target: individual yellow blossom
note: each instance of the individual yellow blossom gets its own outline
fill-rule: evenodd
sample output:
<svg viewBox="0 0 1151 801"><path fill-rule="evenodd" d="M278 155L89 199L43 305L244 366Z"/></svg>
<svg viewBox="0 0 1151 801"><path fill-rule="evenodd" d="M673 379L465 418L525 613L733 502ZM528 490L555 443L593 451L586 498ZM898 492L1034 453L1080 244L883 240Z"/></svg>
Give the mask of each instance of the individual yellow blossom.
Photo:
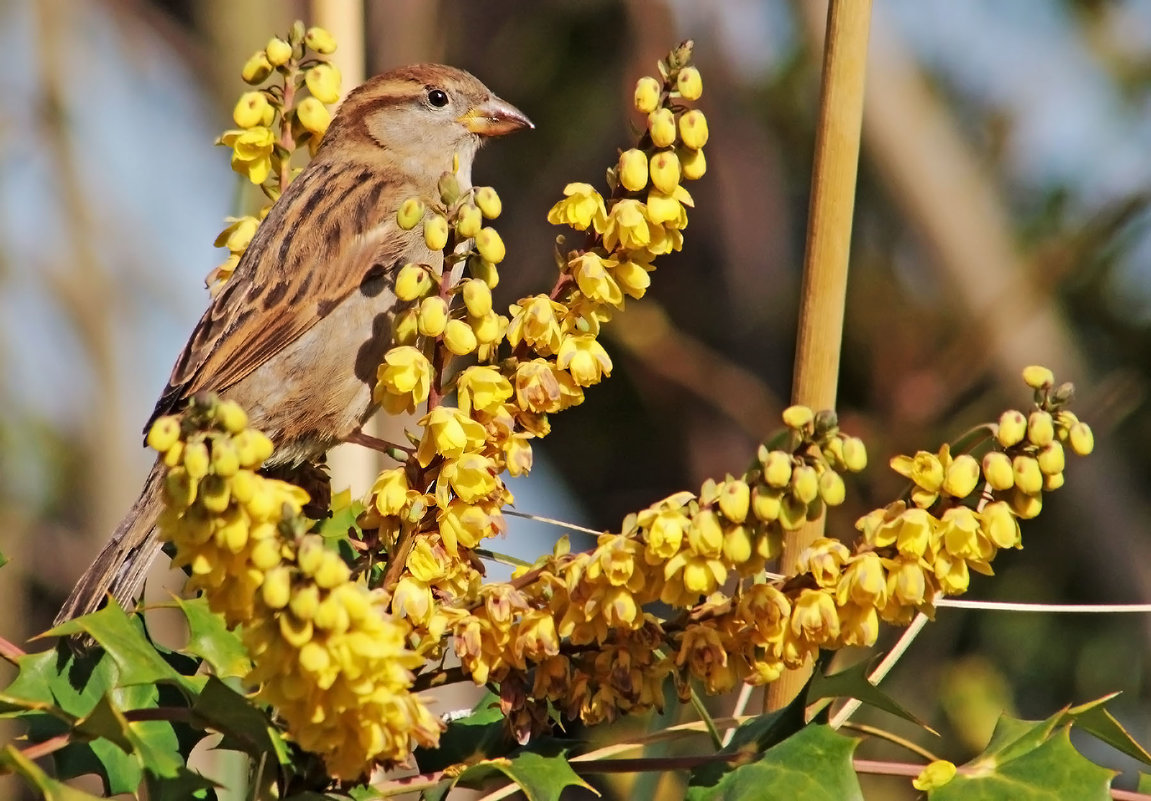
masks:
<svg viewBox="0 0 1151 801"><path fill-rule="evenodd" d="M449 232L448 222L442 215L433 214L424 219L423 231L425 243L430 251L442 250L447 244Z"/></svg>
<svg viewBox="0 0 1151 801"><path fill-rule="evenodd" d="M275 134L268 128L261 125L242 131L228 131L220 138L220 143L232 148L233 152L231 163L232 168L235 172L245 175L253 184L261 184L267 179L271 169L271 160L275 143Z"/></svg>
<svg viewBox="0 0 1151 801"><path fill-rule="evenodd" d="M409 346L399 346L391 349L386 353L377 373L377 385L374 393L377 401L389 412L395 414L414 411L416 406L427 400L430 391L431 373L431 366L426 357L416 348Z"/></svg>
<svg viewBox="0 0 1151 801"><path fill-rule="evenodd" d="M591 300L620 308L623 302L623 293L609 270L616 265L614 260L605 259L596 253L590 251L581 253L568 263L580 289Z"/></svg>
<svg viewBox="0 0 1151 801"><path fill-rule="evenodd" d="M945 468L939 456L925 451L918 451L914 457L901 455L892 458L890 464L895 472L913 481L912 499L918 506L926 508L936 501L945 477Z"/></svg>
<svg viewBox="0 0 1151 801"><path fill-rule="evenodd" d="M859 472L866 468L867 462L866 446L860 438L856 437L844 437L842 447L844 464L847 470L854 472Z"/></svg>
<svg viewBox="0 0 1151 801"><path fill-rule="evenodd" d="M999 548L1022 548L1020 527L1016 518L1011 512L1010 507L1006 502L996 501L986 505L979 514L981 529L990 542Z"/></svg>
<svg viewBox="0 0 1151 801"><path fill-rule="evenodd" d="M506 468L511 476L527 475L531 471L533 464L533 452L529 440L531 435L517 434L509 438L503 449Z"/></svg>
<svg viewBox="0 0 1151 801"><path fill-rule="evenodd" d="M690 524L690 519L682 509L665 509L658 512L651 511L647 517L645 537L646 543L645 550L649 563L654 564L670 559L678 553Z"/></svg>
<svg viewBox="0 0 1151 801"><path fill-rule="evenodd" d="M1051 441L1041 448L1036 455L1036 460L1041 471L1046 476L1061 474L1066 466L1065 454L1062 445L1057 441Z"/></svg>
<svg viewBox="0 0 1151 801"><path fill-rule="evenodd" d="M257 85L263 82L270 74L273 68L269 60L265 50L259 50L250 57L245 63L241 72L242 79L247 83L251 85Z"/></svg>
<svg viewBox="0 0 1151 801"><path fill-rule="evenodd" d="M583 398L582 390L569 373L557 368L551 363L543 359L536 359L529 362L522 362L517 366L514 383L517 402L521 408L534 412L552 413L582 402Z"/></svg>
<svg viewBox="0 0 1151 801"><path fill-rule="evenodd" d="M532 298L522 299L518 305L512 306L513 317L506 331L507 342L514 348L518 346L522 340L543 356L553 355L559 348L562 341L562 333L557 314L566 310L564 306L552 300L545 295L538 295Z"/></svg>
<svg viewBox="0 0 1151 801"><path fill-rule="evenodd" d="M1036 365L1029 365L1023 369L1022 376L1025 383L1030 387L1034 389L1043 389L1054 385L1054 375L1051 370L1045 367Z"/></svg>
<svg viewBox="0 0 1151 801"><path fill-rule="evenodd" d="M227 247L232 253L241 253L246 250L260 222L257 218L250 216L225 218L229 224L217 237L214 243L215 247Z"/></svg>
<svg viewBox="0 0 1151 801"><path fill-rule="evenodd" d="M658 106L661 89L660 83L654 78L649 76L644 76L637 81L634 96L634 104L637 111L646 114L653 112Z"/></svg>
<svg viewBox="0 0 1151 801"><path fill-rule="evenodd" d="M475 237L475 246L481 257L492 264L497 264L504 260L506 249L501 237L495 229L489 227L481 229Z"/></svg>
<svg viewBox="0 0 1151 801"><path fill-rule="evenodd" d="M621 185L629 191L638 192L646 187L648 178L648 158L644 151L633 148L621 153L618 163L618 176Z"/></svg>
<svg viewBox="0 0 1151 801"><path fill-rule="evenodd" d="M852 603L862 606L885 607L888 597L887 574L879 556L873 552L864 552L852 556L844 563L836 589L836 600L840 607Z"/></svg>
<svg viewBox="0 0 1151 801"><path fill-rule="evenodd" d="M396 345L414 346L419 339L418 320L418 308L408 308L397 312L393 320L392 327L393 340Z"/></svg>
<svg viewBox="0 0 1151 801"><path fill-rule="evenodd" d="M336 67L327 63L321 63L308 68L305 74L305 81L310 94L324 104L334 104L340 99L341 74Z"/></svg>
<svg viewBox="0 0 1151 801"><path fill-rule="evenodd" d="M555 204L549 212L547 218L550 223L558 225L568 225L577 230L586 230L594 225L598 230L604 226L607 214L603 198L591 185L584 183L570 183L565 186L564 193L565 199Z"/></svg>
<svg viewBox="0 0 1151 801"><path fill-rule="evenodd" d="M988 484L993 490L1002 491L1010 489L1014 486L1014 472L1012 466L1011 458L1001 451L989 451L983 458L982 467L983 474Z"/></svg>
<svg viewBox="0 0 1151 801"><path fill-rule="evenodd" d="M337 47L335 39L329 31L322 27L314 26L307 29L304 37L304 41L307 46L314 51L323 55L328 55L336 51Z"/></svg>
<svg viewBox="0 0 1151 801"><path fill-rule="evenodd" d="M449 310L446 300L439 296L425 297L420 304L417 323L420 334L431 337L437 337L442 334L447 323Z"/></svg>
<svg viewBox="0 0 1151 801"><path fill-rule="evenodd" d="M1010 494L1009 502L1013 511L1019 518L1028 519L1036 517L1042 511L1042 496L1040 492L1030 493L1017 486Z"/></svg>
<svg viewBox="0 0 1151 801"><path fill-rule="evenodd" d="M430 586L425 582L421 581L413 576L405 576L399 582L393 592L391 608L396 617L406 618L416 625L424 625L429 621L434 607L434 601Z"/></svg>
<svg viewBox="0 0 1151 801"><path fill-rule="evenodd" d="M509 380L495 368L486 366L472 366L465 369L460 375L457 386L460 409L466 414L471 414L473 410L482 412L494 412L506 401L512 397L514 391Z"/></svg>
<svg viewBox="0 0 1151 801"><path fill-rule="evenodd" d="M1001 415L997 425L996 439L1002 447L1007 448L1014 446L1023 440L1026 435L1027 420L1022 413L1017 410L1008 410Z"/></svg>
<svg viewBox="0 0 1151 801"><path fill-rule="evenodd" d="M1030 494L1036 494L1042 490L1043 482L1043 476L1038 463L1034 457L1020 454L1012 460L1012 466L1015 486L1025 493Z"/></svg>
<svg viewBox="0 0 1151 801"><path fill-rule="evenodd" d="M446 348L452 353L458 356L463 356L471 353L476 350L479 344L475 333L471 326L461 320L453 320L447 321L443 334L443 341Z"/></svg>
<svg viewBox="0 0 1151 801"><path fill-rule="evenodd" d="M844 544L832 538L821 537L813 541L797 558L797 568L799 573L809 573L820 587L829 588L834 587L839 581L841 566L850 558L850 552Z"/></svg>
<svg viewBox="0 0 1151 801"><path fill-rule="evenodd" d="M889 610L892 604L906 608L914 608L926 601L927 585L926 576L919 559L898 559L888 563L888 591L889 603L885 610Z"/></svg>
<svg viewBox="0 0 1151 801"><path fill-rule="evenodd" d="M501 486L496 476L496 466L492 460L478 453L462 453L458 458L449 460L443 466L440 473L440 480L447 483L459 498L466 503L473 503L488 497L498 490Z"/></svg>
<svg viewBox="0 0 1151 801"><path fill-rule="evenodd" d="M685 550L677 554L664 564L664 575L665 585L661 591L660 600L674 606L692 606L698 598L715 592L727 579L728 571L722 560L715 556L709 556L690 550ZM722 552L722 538L719 543L719 552Z"/></svg>
<svg viewBox="0 0 1151 801"><path fill-rule="evenodd" d="M611 274L622 291L631 297L638 299L643 297L651 283L650 270L653 269L650 264L636 259L634 254L629 254L627 257L609 262Z"/></svg>
<svg viewBox="0 0 1151 801"><path fill-rule="evenodd" d="M954 763L944 760L936 760L927 765L912 782L913 787L922 792L928 792L943 787L953 779L957 773L957 769Z"/></svg>
<svg viewBox="0 0 1151 801"><path fill-rule="evenodd" d="M446 406L437 406L418 421L423 430L423 435L417 450L417 459L422 467L427 467L438 453L448 459L458 459L463 453L481 448L485 440L485 433L482 425L466 415L458 409Z"/></svg>
<svg viewBox="0 0 1151 801"><path fill-rule="evenodd" d="M665 226L669 229L679 231L687 226L687 213L685 207L692 207L694 202L687 190L678 184L672 188L670 195L654 187L647 195L647 217L654 224Z"/></svg>
<svg viewBox="0 0 1151 801"><path fill-rule="evenodd" d="M959 506L948 509L940 519L938 530L941 541L947 553L971 562L977 561L986 563L994 554L990 541L984 537L977 514L971 508Z"/></svg>
<svg viewBox="0 0 1151 801"><path fill-rule="evenodd" d="M486 186L476 188L474 194L474 200L477 207L479 207L484 217L488 219L494 219L499 217L502 211L502 203L497 192L493 187Z"/></svg>
<svg viewBox="0 0 1151 801"><path fill-rule="evenodd" d="M707 692L713 694L723 693L733 688L738 681L738 676L728 658L729 646L725 644L718 631L709 624L694 624L687 627L681 636L680 647L675 660L678 667L686 667L692 676L702 681Z"/></svg>
<svg viewBox="0 0 1151 801"><path fill-rule="evenodd" d="M698 68L688 66L680 70L677 76L677 88L681 96L686 100L693 101L698 99L702 93L702 80Z"/></svg>
<svg viewBox="0 0 1151 801"><path fill-rule="evenodd" d="M409 504L409 496L410 486L406 472L403 466L382 471L377 477L371 489L374 506L381 515L400 515Z"/></svg>
<svg viewBox="0 0 1151 801"><path fill-rule="evenodd" d="M1044 410L1035 410L1029 416L1027 426L1027 438L1030 443L1041 448L1054 440L1055 435L1054 422L1051 414Z"/></svg>
<svg viewBox="0 0 1151 801"><path fill-rule="evenodd" d="M718 503L721 513L731 522L741 524L746 520L750 509L750 488L744 479L736 479L729 476L722 486L718 488Z"/></svg>
<svg viewBox="0 0 1151 801"><path fill-rule="evenodd" d="M258 91L250 91L242 94L233 111L233 118L237 126L244 129L267 124L265 116L270 104L265 93Z"/></svg>
<svg viewBox="0 0 1151 801"><path fill-rule="evenodd" d="M946 472L942 487L942 491L953 497L961 499L965 498L973 492L979 480L980 474L979 463L971 456L967 454L961 454L953 459L950 465L946 468Z"/></svg>
<svg viewBox="0 0 1151 801"><path fill-rule="evenodd" d="M331 121L331 114L321 101L314 96L305 98L298 104L295 111L297 119L305 129L318 137L325 133Z"/></svg>
<svg viewBox="0 0 1151 801"><path fill-rule="evenodd" d="M458 555L458 546L469 548L476 548L484 538L492 536L502 529L497 517L482 505L473 505L457 499L449 502L437 515L440 535L448 552L454 556Z"/></svg>
<svg viewBox="0 0 1151 801"><path fill-rule="evenodd" d="M618 245L627 250L641 250L647 248L653 241L651 225L646 215L646 206L638 200L630 199L622 199L614 205L602 231L605 246L610 252Z"/></svg>
<svg viewBox="0 0 1151 801"><path fill-rule="evenodd" d="M840 621L834 601L831 595L824 591L812 589L803 589L793 605L790 622L790 631L794 636L814 645L819 645L836 640L840 634Z"/></svg>
<svg viewBox="0 0 1151 801"><path fill-rule="evenodd" d="M1043 489L1046 491L1053 491L1062 487L1065 482L1065 477L1063 473L1053 473L1049 474L1045 473Z"/></svg>
<svg viewBox="0 0 1151 801"><path fill-rule="evenodd" d="M846 488L843 480L839 473L832 469L826 469L819 477L819 496L829 506L837 506L843 503L846 498Z"/></svg>
<svg viewBox="0 0 1151 801"><path fill-rule="evenodd" d="M648 128L653 144L658 148L665 148L674 144L676 137L676 126L673 112L667 108L658 108L649 114L648 121Z"/></svg>
<svg viewBox="0 0 1151 801"><path fill-rule="evenodd" d="M800 404L796 404L788 407L783 411L781 416L784 423L787 427L797 431L806 431L813 425L814 419L814 413L810 407Z"/></svg>
<svg viewBox="0 0 1151 801"><path fill-rule="evenodd" d="M683 147L677 151L681 165L682 173L684 178L690 180L697 180L703 177L707 169L706 158L703 149L694 149Z"/></svg>
<svg viewBox="0 0 1151 801"><path fill-rule="evenodd" d="M420 199L412 197L403 201L397 213L397 223L404 230L411 230L423 219L425 211L425 205Z"/></svg>
<svg viewBox="0 0 1151 801"><path fill-rule="evenodd" d="M397 299L406 302L411 302L423 297L431 291L435 285L432 276L426 268L419 264L407 263L399 271L396 277L394 289Z"/></svg>
<svg viewBox="0 0 1151 801"><path fill-rule="evenodd" d="M703 148L706 144L708 139L708 128L706 118L702 112L696 108L682 115L679 121L679 132L683 142L687 147L696 150Z"/></svg>
<svg viewBox="0 0 1151 801"><path fill-rule="evenodd" d="M268 60L273 66L278 67L286 63L292 56L293 48L289 43L281 39L273 37L268 43L265 48Z"/></svg>
<svg viewBox="0 0 1151 801"><path fill-rule="evenodd" d="M1091 453L1094 447L1094 440L1092 430L1088 424L1081 422L1075 422L1068 430L1068 442L1073 452L1080 456L1085 456Z"/></svg>
<svg viewBox="0 0 1151 801"><path fill-rule="evenodd" d="M492 311L492 297L490 288L484 282L472 279L463 282L461 293L469 315L476 317L483 317Z"/></svg>
<svg viewBox="0 0 1151 801"><path fill-rule="evenodd" d="M680 184L680 162L674 151L662 151L654 155L650 161L650 174L653 185L659 190L670 196Z"/></svg>
<svg viewBox="0 0 1151 801"><path fill-rule="evenodd" d="M457 234L462 238L473 238L479 233L482 228L483 213L477 206L470 204L466 204L459 209L455 222Z"/></svg>
<svg viewBox="0 0 1151 801"><path fill-rule="evenodd" d="M865 605L847 604L838 607L840 626L840 632L838 642L841 646L869 647L873 646L878 638L879 628L879 619L877 607L869 604Z"/></svg>
<svg viewBox="0 0 1151 801"><path fill-rule="evenodd" d="M955 557L945 551L936 555L934 563L934 572L941 590L947 595L957 595L965 593L969 586L970 580L969 563L961 557Z"/></svg>
<svg viewBox="0 0 1151 801"><path fill-rule="evenodd" d="M590 335L579 335L565 337L557 354L557 366L562 370L568 370L577 384L583 387L594 385L611 373L612 367L611 359L596 338Z"/></svg>
<svg viewBox="0 0 1151 801"><path fill-rule="evenodd" d="M792 471L790 487L792 495L804 505L811 504L819 497L819 484L818 475L815 469L809 465L802 464L795 467Z"/></svg>

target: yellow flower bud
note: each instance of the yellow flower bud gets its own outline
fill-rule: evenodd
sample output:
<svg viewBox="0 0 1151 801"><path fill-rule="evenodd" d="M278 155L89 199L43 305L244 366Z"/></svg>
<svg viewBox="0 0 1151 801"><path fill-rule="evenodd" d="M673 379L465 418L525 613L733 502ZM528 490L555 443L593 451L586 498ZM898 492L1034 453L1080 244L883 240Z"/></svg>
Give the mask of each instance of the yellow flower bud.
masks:
<svg viewBox="0 0 1151 801"><path fill-rule="evenodd" d="M1045 367L1037 365L1029 365L1022 370L1022 377L1025 383L1030 387L1034 389L1042 389L1054 385L1054 376L1052 371Z"/></svg>
<svg viewBox="0 0 1151 801"><path fill-rule="evenodd" d="M659 108L649 114L648 126L653 144L658 148L668 147L675 143L676 136L676 128L674 116L671 110L666 108Z"/></svg>
<svg viewBox="0 0 1151 801"><path fill-rule="evenodd" d="M508 323L508 318L490 311L489 313L480 317L473 317L469 319L469 323L478 341L483 344L490 344L496 342L506 330Z"/></svg>
<svg viewBox="0 0 1151 801"><path fill-rule="evenodd" d="M313 584L306 584L296 588L288 604L291 613L300 621L310 621L314 617L320 601L319 588Z"/></svg>
<svg viewBox="0 0 1151 801"><path fill-rule="evenodd" d="M433 214L424 220L423 230L425 243L430 250L435 251L442 250L447 244L449 231L447 220L442 216L438 214Z"/></svg>
<svg viewBox="0 0 1151 801"><path fill-rule="evenodd" d="M269 106L267 96L261 91L250 91L242 94L233 111L233 119L238 126L246 129L263 124L265 112Z"/></svg>
<svg viewBox="0 0 1151 801"><path fill-rule="evenodd" d="M478 344L476 335L472 328L465 322L461 320L449 320L446 325L443 334L443 341L448 350L457 356L463 356L471 353L477 348Z"/></svg>
<svg viewBox="0 0 1151 801"><path fill-rule="evenodd" d="M488 219L495 219L501 214L502 208L502 203L497 192L493 187L485 186L476 189L474 193L474 201L481 211L484 217Z"/></svg>
<svg viewBox="0 0 1151 801"><path fill-rule="evenodd" d="M348 581L350 577L350 570L345 562L337 555L331 552L326 552L324 561L314 575L314 580L319 587L325 589L331 589Z"/></svg>
<svg viewBox="0 0 1151 801"><path fill-rule="evenodd" d="M1022 441L1026 435L1027 429L1027 420L1022 413L1016 410L1008 410L1003 413L999 419L996 439L1002 447L1007 448L1015 445Z"/></svg>
<svg viewBox="0 0 1151 801"><path fill-rule="evenodd" d="M814 468L805 464L794 467L792 472L791 483L791 490L796 498L806 504L812 503L819 495L819 487L818 476Z"/></svg>
<svg viewBox="0 0 1151 801"><path fill-rule="evenodd" d="M654 155L650 161L650 172L652 183L662 192L669 194L674 192L680 181L680 166L679 159L673 151L663 151Z"/></svg>
<svg viewBox="0 0 1151 801"><path fill-rule="evenodd" d="M784 410L782 414L782 420L787 427L798 431L806 428L811 425L814 419L814 415L812 411L809 407L801 405L793 405Z"/></svg>
<svg viewBox="0 0 1151 801"><path fill-rule="evenodd" d="M289 43L281 39L273 37L268 43L265 48L265 53L270 64L275 67L281 66L289 61L292 56L293 48Z"/></svg>
<svg viewBox="0 0 1151 801"><path fill-rule="evenodd" d="M410 230L416 226L423 218L425 210L425 205L420 199L413 197L405 200L401 205L397 215L397 223L404 230Z"/></svg>
<svg viewBox="0 0 1151 801"><path fill-rule="evenodd" d="M241 406L234 401L224 400L219 403L215 411L215 418L229 433L238 434L248 426L248 416Z"/></svg>
<svg viewBox="0 0 1151 801"><path fill-rule="evenodd" d="M827 469L819 477L819 495L828 506L837 506L844 502L846 495L846 488L842 478L836 470Z"/></svg>
<svg viewBox="0 0 1151 801"><path fill-rule="evenodd" d="M1009 502L1013 512L1021 519L1030 519L1035 517L1042 511L1042 495L1038 492L1030 494L1017 487L1011 494Z"/></svg>
<svg viewBox="0 0 1151 801"><path fill-rule="evenodd" d="M341 75L338 69L331 64L321 63L308 68L305 74L305 82L310 93L323 103L328 104L336 103L340 98Z"/></svg>
<svg viewBox="0 0 1151 801"><path fill-rule="evenodd" d="M475 237L475 246L483 260L495 264L501 263L506 254L505 246L498 232L494 229L489 227L479 231Z"/></svg>
<svg viewBox="0 0 1151 801"><path fill-rule="evenodd" d="M206 475L199 484L198 495L201 503L209 512L220 513L227 509L231 496L228 482L216 475Z"/></svg>
<svg viewBox="0 0 1151 801"><path fill-rule="evenodd" d="M1053 418L1049 412L1042 410L1036 410L1028 417L1027 434L1028 441L1037 446L1042 447L1051 442L1055 437Z"/></svg>
<svg viewBox="0 0 1151 801"><path fill-rule="evenodd" d="M291 573L287 567L276 567L266 573L261 588L261 596L265 605L274 610L282 609L287 605L291 597Z"/></svg>
<svg viewBox="0 0 1151 801"><path fill-rule="evenodd" d="M216 475L227 478L235 475L240 468L238 453L233 443L229 439L218 438L213 441L211 451L212 468Z"/></svg>
<svg viewBox="0 0 1151 801"><path fill-rule="evenodd" d="M706 159L702 149L693 149L684 147L677 150L677 153L680 160L682 175L686 180L696 180L702 177L706 171Z"/></svg>
<svg viewBox="0 0 1151 801"><path fill-rule="evenodd" d="M702 112L696 108L683 114L679 122L679 131L681 139L687 147L698 150L704 147L708 140L709 133L706 118Z"/></svg>
<svg viewBox="0 0 1151 801"><path fill-rule="evenodd" d="M953 762L945 760L936 760L927 765L912 782L913 787L920 791L926 792L940 788L949 783L957 775L957 769Z"/></svg>
<svg viewBox="0 0 1151 801"><path fill-rule="evenodd" d="M1033 456L1019 455L1012 460L1012 464L1015 486L1024 493L1032 494L1040 492L1043 484L1043 477L1037 461Z"/></svg>
<svg viewBox="0 0 1151 801"><path fill-rule="evenodd" d="M1065 482L1065 475L1060 471L1059 473L1045 474L1043 488L1046 491L1053 491L1062 487Z"/></svg>
<svg viewBox="0 0 1151 801"><path fill-rule="evenodd" d="M425 299L420 303L418 321L418 330L422 335L430 337L437 337L442 334L447 323L449 310L446 301L437 295Z"/></svg>
<svg viewBox="0 0 1151 801"><path fill-rule="evenodd" d="M307 46L314 51L324 55L328 55L334 52L337 48L337 44L335 39L331 33L322 27L315 26L308 29L304 37L304 41Z"/></svg>
<svg viewBox="0 0 1151 801"><path fill-rule="evenodd" d="M316 535L307 535L301 539L297 552L297 564L302 573L307 576L311 576L320 566L324 557L324 546L320 537Z"/></svg>
<svg viewBox="0 0 1151 801"><path fill-rule="evenodd" d="M464 238L473 238L478 234L482 226L482 212L477 206L469 204L461 207L456 222L456 229L459 235Z"/></svg>
<svg viewBox="0 0 1151 801"><path fill-rule="evenodd" d="M654 77L644 76L637 81L634 96L634 106L640 113L649 114L658 108L661 85Z"/></svg>
<svg viewBox="0 0 1151 801"><path fill-rule="evenodd" d="M722 513L729 521L739 524L745 522L750 506L750 489L747 483L741 479L732 479L725 482L719 496L718 503Z"/></svg>
<svg viewBox="0 0 1151 801"><path fill-rule="evenodd" d="M418 319L418 308L410 308L395 316L393 320L393 338L396 345L407 346L413 345L419 336Z"/></svg>
<svg viewBox="0 0 1151 801"><path fill-rule="evenodd" d="M685 67L678 72L677 79L677 88L681 96L686 100L693 101L698 99L702 93L702 80L699 71L694 67Z"/></svg>
<svg viewBox="0 0 1151 801"><path fill-rule="evenodd" d="M395 284L395 294L398 299L405 302L410 302L425 296L435 286L434 281L428 270L420 265L409 263L403 266L397 276Z"/></svg>
<svg viewBox="0 0 1151 801"><path fill-rule="evenodd" d="M618 175L621 185L629 191L640 191L646 187L648 175L648 162L647 155L642 151L634 148L625 151L620 155L618 165Z"/></svg>
<svg viewBox="0 0 1151 801"><path fill-rule="evenodd" d="M1094 443L1093 432L1088 424L1081 422L1075 422L1068 430L1068 442L1073 452L1080 456L1085 456L1091 453L1094 447Z"/></svg>
<svg viewBox="0 0 1151 801"><path fill-rule="evenodd" d="M499 275L498 270L494 264L477 256L468 260L468 268L472 277L486 284L490 289L494 289L499 283Z"/></svg>
<svg viewBox="0 0 1151 801"><path fill-rule="evenodd" d="M775 489L771 489L762 485L755 487L752 493L751 505L752 511L757 519L763 522L772 522L779 517L781 510L782 491Z"/></svg>
<svg viewBox="0 0 1151 801"><path fill-rule="evenodd" d="M792 476L792 461L790 455L782 451L774 450L769 452L763 462L764 479L768 486L778 489L785 487L790 483Z"/></svg>
<svg viewBox="0 0 1151 801"><path fill-rule="evenodd" d="M465 305L469 314L475 317L482 317L488 314L492 309L492 297L490 288L484 282L476 280L466 280L463 285L462 294Z"/></svg>
<svg viewBox="0 0 1151 801"><path fill-rule="evenodd" d="M251 429L247 429L237 434L233 440L239 456L241 466L250 468L260 466L273 453L273 445L270 439L261 432Z"/></svg>
<svg viewBox="0 0 1151 801"><path fill-rule="evenodd" d="M307 97L300 102L296 108L296 116L301 125L310 132L318 136L323 136L331 122L331 115L327 108L315 97Z"/></svg>
<svg viewBox="0 0 1151 801"><path fill-rule="evenodd" d="M241 72L242 79L247 83L251 85L256 85L263 82L270 74L273 67L269 61L266 53L263 49L253 54L244 65Z"/></svg>
<svg viewBox="0 0 1151 801"><path fill-rule="evenodd" d="M201 441L187 443L183 456L183 465L190 477L198 480L208 474L210 463L209 451L205 443Z"/></svg>
<svg viewBox="0 0 1151 801"><path fill-rule="evenodd" d="M1041 471L1047 476L1051 476L1062 473L1065 467L1065 452L1060 442L1052 441L1040 449L1036 456L1037 462Z"/></svg>
<svg viewBox="0 0 1151 801"><path fill-rule="evenodd" d="M988 483L993 490L1004 491L1014 486L1014 473L1010 457L1000 451L991 451L984 456L982 464L983 473Z"/></svg>
<svg viewBox="0 0 1151 801"><path fill-rule="evenodd" d="M942 487L943 491L953 497L962 499L970 495L977 485L980 475L980 465L970 454L961 454L954 459L947 469Z"/></svg>
<svg viewBox="0 0 1151 801"><path fill-rule="evenodd" d="M842 446L844 466L851 472L860 472L867 466L867 459L866 446L859 437L844 437Z"/></svg>
<svg viewBox="0 0 1151 801"><path fill-rule="evenodd" d="M180 425L179 418L175 416L162 416L155 420L149 431L146 442L148 446L161 453L168 451L179 441L180 431Z"/></svg>

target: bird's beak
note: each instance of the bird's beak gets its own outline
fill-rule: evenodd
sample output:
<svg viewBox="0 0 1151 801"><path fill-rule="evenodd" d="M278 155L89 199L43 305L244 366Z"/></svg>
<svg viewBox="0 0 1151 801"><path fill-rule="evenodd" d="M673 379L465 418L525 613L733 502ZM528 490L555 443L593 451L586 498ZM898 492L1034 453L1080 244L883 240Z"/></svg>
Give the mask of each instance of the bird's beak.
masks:
<svg viewBox="0 0 1151 801"><path fill-rule="evenodd" d="M500 136L527 128L532 130L535 126L524 113L500 98L493 96L481 104L471 109L459 119L470 132L483 136Z"/></svg>

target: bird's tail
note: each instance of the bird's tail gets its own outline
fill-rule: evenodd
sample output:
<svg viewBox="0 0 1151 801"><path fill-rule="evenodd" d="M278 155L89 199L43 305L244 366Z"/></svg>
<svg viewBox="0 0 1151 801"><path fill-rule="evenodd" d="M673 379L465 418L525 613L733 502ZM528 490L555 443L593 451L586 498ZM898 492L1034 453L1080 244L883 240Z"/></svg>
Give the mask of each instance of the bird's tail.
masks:
<svg viewBox="0 0 1151 801"><path fill-rule="evenodd" d="M162 547L157 535L156 525L162 506L163 464L157 459L138 499L117 527L111 538L93 563L81 577L56 616L55 625L95 611L103 605L109 593L123 606L129 606L139 593L149 568Z"/></svg>

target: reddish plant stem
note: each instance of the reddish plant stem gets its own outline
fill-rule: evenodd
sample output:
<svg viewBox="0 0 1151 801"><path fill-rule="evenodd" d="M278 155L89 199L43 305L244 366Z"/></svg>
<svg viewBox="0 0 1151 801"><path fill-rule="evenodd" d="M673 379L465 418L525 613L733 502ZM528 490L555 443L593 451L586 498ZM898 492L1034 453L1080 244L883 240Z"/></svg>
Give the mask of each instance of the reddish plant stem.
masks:
<svg viewBox="0 0 1151 801"><path fill-rule="evenodd" d="M26 652L3 637L0 637L0 657L16 666L18 660L24 656L26 656Z"/></svg>

